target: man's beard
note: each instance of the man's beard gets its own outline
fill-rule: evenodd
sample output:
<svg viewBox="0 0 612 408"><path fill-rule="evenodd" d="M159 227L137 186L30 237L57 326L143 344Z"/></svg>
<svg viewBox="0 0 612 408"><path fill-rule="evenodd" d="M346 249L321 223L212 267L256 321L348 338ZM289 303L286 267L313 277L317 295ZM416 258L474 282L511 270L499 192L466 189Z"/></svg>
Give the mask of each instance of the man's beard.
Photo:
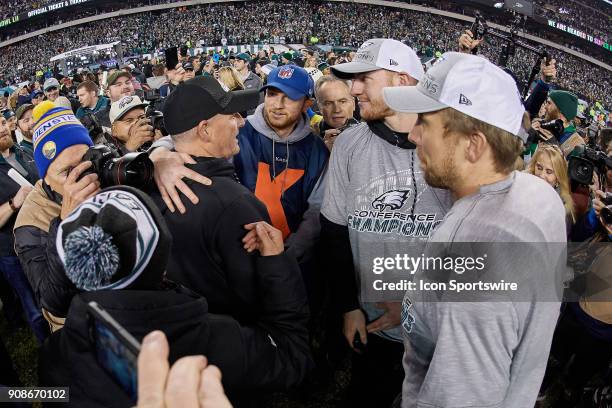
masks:
<svg viewBox="0 0 612 408"><path fill-rule="evenodd" d="M270 127L274 129L283 130L291 127L291 128L295 127L300 118L301 114L295 116L287 115L282 119L278 119L272 118L272 114L270 116L264 107L264 117L265 121Z"/></svg>
<svg viewBox="0 0 612 408"><path fill-rule="evenodd" d="M363 120L368 121L382 120L387 117L392 115L393 111L386 105L382 99L370 99L368 102L369 108L360 110L360 115Z"/></svg>
<svg viewBox="0 0 612 408"><path fill-rule="evenodd" d="M6 135L8 136L0 136L0 152L4 152L14 146L14 142L10 134Z"/></svg>
<svg viewBox="0 0 612 408"><path fill-rule="evenodd" d="M432 187L444 189L450 189L456 184L457 176L456 166L452 155L453 151L449 151L443 159L440 164L434 167L429 163L426 162L426 166L424 172L424 176L426 183Z"/></svg>
<svg viewBox="0 0 612 408"><path fill-rule="evenodd" d="M26 131L20 130L23 137L25 139L29 141L32 141L33 132L30 130Z"/></svg>
<svg viewBox="0 0 612 408"><path fill-rule="evenodd" d="M555 107L551 107L546 110L545 119L546 122L550 121L560 119L560 111Z"/></svg>

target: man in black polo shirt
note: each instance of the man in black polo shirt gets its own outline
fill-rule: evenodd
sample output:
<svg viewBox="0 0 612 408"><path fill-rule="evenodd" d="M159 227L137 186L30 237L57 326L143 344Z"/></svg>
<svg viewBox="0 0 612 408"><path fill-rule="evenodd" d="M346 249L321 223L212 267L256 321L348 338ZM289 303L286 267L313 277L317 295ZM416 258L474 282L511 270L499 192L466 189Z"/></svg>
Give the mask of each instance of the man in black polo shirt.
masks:
<svg viewBox="0 0 612 408"><path fill-rule="evenodd" d="M14 144L8 122L4 117L0 115L0 271L5 280L9 283L19 298L27 318L28 322L39 342L44 341L48 334L48 327L42 316L41 311L34 299L31 287L22 269L14 250L13 233L13 228L17 214L25 199L32 188L27 186L23 187L14 181L8 174L12 168L32 184L36 182L38 175L32 156L20 147Z"/></svg>

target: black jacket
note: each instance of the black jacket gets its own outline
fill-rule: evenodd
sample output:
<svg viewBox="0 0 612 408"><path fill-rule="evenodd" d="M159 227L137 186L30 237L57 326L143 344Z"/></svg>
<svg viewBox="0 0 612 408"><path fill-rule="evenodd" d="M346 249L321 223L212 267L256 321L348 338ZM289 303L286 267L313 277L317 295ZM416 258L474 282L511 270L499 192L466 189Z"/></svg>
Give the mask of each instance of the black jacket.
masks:
<svg viewBox="0 0 612 408"><path fill-rule="evenodd" d="M308 319L307 299L296 262L282 256L257 257L259 272L255 282L261 297L259 301L260 313L256 322L245 327L229 316L209 314L206 300L187 290L180 288L161 291L104 291L80 294L74 298L64 328L51 336L40 350L39 367L39 385L44 386L70 386L70 407L128 407L132 405L122 390L98 364L89 335L86 303L94 300L139 341L149 332L156 329L164 331L170 343L170 363L186 355L204 354L211 364L217 365L222 371L224 389L236 407L241 401L251 399L254 392L283 390L300 383L312 366L306 326Z"/></svg>
<svg viewBox="0 0 612 408"><path fill-rule="evenodd" d="M248 254L243 247L242 238L246 235L245 224L263 220L269 221L266 207L246 188L237 182L234 176L234 166L225 159L194 157L197 163L188 167L212 180L211 187L192 182L190 186L199 200L199 204L195 205L183 197L186 208L186 214L172 213L168 210L157 192L151 194L158 204L173 236L173 246L167 272L169 278L199 293L207 299L211 312L228 314L243 322L251 320L258 314L257 305L261 297L256 288L255 281L258 273L256 253Z"/></svg>

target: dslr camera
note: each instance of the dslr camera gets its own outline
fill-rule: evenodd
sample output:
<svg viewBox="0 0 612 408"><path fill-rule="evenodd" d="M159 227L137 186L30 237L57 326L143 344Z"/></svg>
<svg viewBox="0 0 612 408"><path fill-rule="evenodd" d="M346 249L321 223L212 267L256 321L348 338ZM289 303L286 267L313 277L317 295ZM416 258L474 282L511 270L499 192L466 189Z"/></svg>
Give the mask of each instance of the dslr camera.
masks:
<svg viewBox="0 0 612 408"><path fill-rule="evenodd" d="M612 157L608 157L603 151L585 146L579 146L574 149L569 158L568 171L570 180L583 185L588 185L592 184L594 171L601 175L601 174L605 174L606 168L612 168Z"/></svg>
<svg viewBox="0 0 612 408"><path fill-rule="evenodd" d="M558 140L563 133L564 129L563 122L561 119L558 119L547 122L542 122L540 125L541 128L547 130L551 132L553 136L549 140L544 139L542 134L531 127L528 131L528 137L527 144L542 142L550 144L554 144L558 145L560 144Z"/></svg>
<svg viewBox="0 0 612 408"><path fill-rule="evenodd" d="M153 174L154 166L147 153L139 152L129 153L121 157L117 151L106 145L95 145L88 149L82 159L82 162L88 161L92 161L92 166L82 173L81 177L93 173L97 174L102 188L118 185L126 185L141 189L149 185L153 178Z"/></svg>
<svg viewBox="0 0 612 408"><path fill-rule="evenodd" d="M153 89L145 92L144 99L150 102L145 112L145 116L149 119L154 130L159 130L163 136L167 136L169 134L165 127L164 120L164 116L162 112L158 109L158 105L161 106L163 105L164 98L161 97L159 90Z"/></svg>

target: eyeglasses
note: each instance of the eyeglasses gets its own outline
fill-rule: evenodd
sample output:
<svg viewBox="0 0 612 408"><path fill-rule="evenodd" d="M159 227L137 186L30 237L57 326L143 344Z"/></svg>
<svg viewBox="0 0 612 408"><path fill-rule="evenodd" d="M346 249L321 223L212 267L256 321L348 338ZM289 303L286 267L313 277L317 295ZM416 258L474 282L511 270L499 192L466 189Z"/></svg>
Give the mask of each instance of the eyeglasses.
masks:
<svg viewBox="0 0 612 408"><path fill-rule="evenodd" d="M142 119L145 119L147 115L143 114L135 118L121 119L117 119L117 121L123 122L127 124L132 124Z"/></svg>
<svg viewBox="0 0 612 408"><path fill-rule="evenodd" d="M46 89L46 92L52 92L58 90L58 88L56 87L50 87Z"/></svg>

